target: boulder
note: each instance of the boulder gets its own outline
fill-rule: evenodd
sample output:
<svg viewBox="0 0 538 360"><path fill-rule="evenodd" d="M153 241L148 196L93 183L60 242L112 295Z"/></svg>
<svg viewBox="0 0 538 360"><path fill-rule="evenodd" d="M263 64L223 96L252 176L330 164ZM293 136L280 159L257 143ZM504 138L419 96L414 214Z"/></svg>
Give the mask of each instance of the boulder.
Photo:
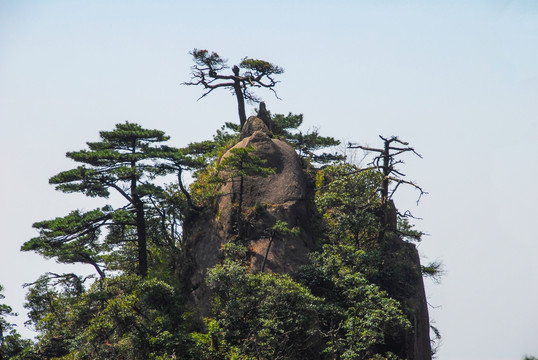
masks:
<svg viewBox="0 0 538 360"><path fill-rule="evenodd" d="M246 225L241 241L249 248L250 271L255 272L260 271L267 253L264 271L293 274L307 262L307 255L313 248L312 209L312 194L308 189L306 178L301 161L293 148L286 142L273 138L271 132L262 120L256 117L249 117L241 132L242 140L232 148L245 148L252 145L256 150L252 153L266 161L265 166L273 168L275 173L266 177L255 176L244 178L243 203L242 207ZM221 261L221 247L236 236L234 229L234 207L232 194L238 192L237 181L224 184L220 190L223 196L218 200L215 211L206 211L184 225L184 231L190 270L188 276L194 305L202 310L202 315L206 315L209 307L209 293L203 284L207 270ZM289 228L296 227L300 229L299 235L287 236L283 238L275 238L267 251L270 241L270 233L277 220L288 222ZM230 155L230 149L222 158Z"/></svg>

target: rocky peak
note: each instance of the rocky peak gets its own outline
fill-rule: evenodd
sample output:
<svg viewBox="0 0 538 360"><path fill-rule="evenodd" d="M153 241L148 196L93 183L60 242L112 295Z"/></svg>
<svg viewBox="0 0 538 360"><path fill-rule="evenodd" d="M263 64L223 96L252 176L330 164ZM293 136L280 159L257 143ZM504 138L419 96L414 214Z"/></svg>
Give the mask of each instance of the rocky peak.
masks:
<svg viewBox="0 0 538 360"><path fill-rule="evenodd" d="M257 176L245 177L243 187L243 215L247 225L240 241L248 247L250 271L257 272L261 270L294 275L308 260L308 253L314 249L314 231L312 219L316 217L313 202L314 194L308 183L300 158L289 144L273 137L269 114L261 104L259 115L268 117L264 120L254 115L248 119L241 130L240 141L221 158L229 157L233 148L255 147L253 154L266 161L265 166L274 168L275 173L266 177ZM206 211L185 223L184 230L187 258L183 261L190 264L186 278L190 281L191 300L200 317L209 315L210 293L203 283L207 270L222 261L221 249L225 243L238 236L234 231L234 200L230 194L237 192L237 182L227 182L219 189L224 195L218 200L214 211ZM405 287L388 285L388 293L402 303L413 325L413 331L404 339L392 339L406 359L419 360L431 359L427 305L421 272L420 261L416 247L396 236L388 242L383 255L385 264L396 272L406 275ZM286 235L271 241L270 229L280 220L287 223L290 228L295 227L300 229L300 235ZM394 212L391 217L392 226L396 227L396 211L393 205Z"/></svg>
<svg viewBox="0 0 538 360"><path fill-rule="evenodd" d="M253 136L257 132L264 134L268 137L273 137L273 134L264 121L257 117L251 116L243 126L240 133L240 139L242 140L249 137Z"/></svg>
<svg viewBox="0 0 538 360"><path fill-rule="evenodd" d="M256 149L253 154L266 161L265 166L273 168L275 173L266 177L257 176L245 177L243 189L243 213L247 224L243 241L249 250L250 271L259 272L265 261L264 271L293 274L307 262L307 255L313 249L312 210L312 196L309 192L301 161L294 149L287 143L272 137L272 133L262 119L252 116L247 120L241 131L241 140L221 158L229 157L232 149L252 146ZM233 196L225 195L218 200L214 213L206 212L185 224L184 230L189 259L192 264L190 278L190 285L193 290L193 301L203 312L207 311L209 304L209 294L203 283L207 270L221 261L221 247L234 237L234 212ZM278 220L287 222L290 228L300 228L300 234L276 239L270 245L270 230ZM219 190L224 194L232 194L237 192L237 182L228 182Z"/></svg>

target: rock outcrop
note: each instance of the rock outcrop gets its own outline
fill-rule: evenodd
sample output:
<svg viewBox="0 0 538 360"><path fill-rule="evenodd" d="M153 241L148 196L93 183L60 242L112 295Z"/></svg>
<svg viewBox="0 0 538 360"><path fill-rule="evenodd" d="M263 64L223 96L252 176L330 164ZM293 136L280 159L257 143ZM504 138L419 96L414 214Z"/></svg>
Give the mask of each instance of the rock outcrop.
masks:
<svg viewBox="0 0 538 360"><path fill-rule="evenodd" d="M256 150L253 154L266 161L264 166L273 168L275 173L266 177L257 176L245 177L242 206L246 224L242 241L248 246L251 270L255 272L260 270L266 256L265 271L294 274L307 260L307 254L313 249L313 240L311 224L312 205L307 183L300 159L293 148L285 142L272 137L272 133L261 119L251 116L241 130L241 141L232 148L244 148L252 145ZM187 222L184 229L191 266L190 271L190 286L193 291L193 301L205 316L209 305L209 294L203 282L207 270L217 264L221 257L221 247L234 236L234 208L231 194L237 191L237 182L227 182L220 190L224 194L217 203L215 211L200 214L194 221ZM300 235L274 239L267 254L270 241L270 230L278 220L287 222L290 228L295 227L300 229ZM231 155L229 150L222 158Z"/></svg>
<svg viewBox="0 0 538 360"><path fill-rule="evenodd" d="M430 326L427 301L424 286L419 254L416 246L403 240L398 236L388 237L385 246L383 256L389 276L387 290L391 296L400 302L412 325L412 330L405 339L399 339L394 342L401 342L401 355L407 359L418 360L430 360L432 357L431 353ZM396 216L394 216L394 221L393 226L396 227Z"/></svg>
<svg viewBox="0 0 538 360"><path fill-rule="evenodd" d="M274 168L275 173L266 177L256 176L244 178L242 207L245 223L241 241L248 246L251 272L260 271L266 257L264 270L279 273L295 274L300 266L307 263L307 254L314 249L314 236L313 219L315 215L313 204L313 190L309 185L300 159L293 148L285 142L274 138L270 129L263 120L257 117L250 117L241 129L240 140L232 149L253 146L255 155L266 161L265 166ZM188 259L184 259L190 266L185 277L189 279L192 303L202 317L208 315L210 294L203 281L208 269L219 263L222 257L221 250L224 244L238 234L234 226L234 202L232 194L237 192L237 183L229 182L220 188L224 195L217 201L216 208L202 213L185 223L184 230ZM398 235L388 240L384 250L383 258L388 267L400 281L385 284L390 295L401 302L412 323L414 331L405 338L392 339L399 355L407 359L420 360L432 359L429 332L429 320L418 252L415 246L404 241ZM287 236L270 241L270 230L278 220L287 222L289 227L300 228L299 236ZM230 149L222 158L230 156Z"/></svg>
<svg viewBox="0 0 538 360"><path fill-rule="evenodd" d="M384 256L387 260L391 261L388 266L394 264L398 264L393 271L400 274L395 274L397 278L403 279L404 286L400 288L399 286L389 290L389 294L400 302L411 323L413 331L404 339L403 350L406 359L419 360L431 360L430 324L429 321L428 308L420 265L420 260L418 252L414 245L396 237L390 244L388 249Z"/></svg>

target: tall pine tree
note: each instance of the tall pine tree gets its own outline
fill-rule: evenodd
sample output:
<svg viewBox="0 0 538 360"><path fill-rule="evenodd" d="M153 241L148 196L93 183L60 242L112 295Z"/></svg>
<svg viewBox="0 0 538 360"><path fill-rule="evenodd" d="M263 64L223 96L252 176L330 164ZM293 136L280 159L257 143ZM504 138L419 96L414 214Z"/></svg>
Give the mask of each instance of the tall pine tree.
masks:
<svg viewBox="0 0 538 360"><path fill-rule="evenodd" d="M39 230L40 235L23 244L22 251L32 250L50 258L55 258L59 261L68 263L79 262L91 264L103 278L102 261L110 247L99 237L102 226L118 225L134 227L136 235L138 270L139 275L146 276L148 269L147 242L148 243L146 209L150 203L149 198L160 196L162 189L151 182L156 176L166 175L175 169L168 164L169 159L177 157L177 149L166 146L156 146L151 144L167 141L169 137L162 131L145 129L134 123L125 122L117 125L113 131L100 131L101 141L87 143L89 149L66 153L67 157L83 165L60 173L52 177L49 182L55 185L57 190L68 193L79 192L91 197L99 197L108 198L111 190L120 194L128 202L125 206L115 209L110 205L84 213L77 210L64 217L36 223L33 226Z"/></svg>

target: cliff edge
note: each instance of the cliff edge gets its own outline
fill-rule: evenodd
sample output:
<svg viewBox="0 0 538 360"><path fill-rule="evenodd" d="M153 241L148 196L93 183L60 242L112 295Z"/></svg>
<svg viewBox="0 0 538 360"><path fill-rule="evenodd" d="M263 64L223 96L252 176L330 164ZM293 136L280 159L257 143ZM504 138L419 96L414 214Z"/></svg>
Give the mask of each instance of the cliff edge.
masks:
<svg viewBox="0 0 538 360"><path fill-rule="evenodd" d="M313 248L313 235L311 226L312 202L312 194L308 189L307 182L300 159L293 148L285 142L272 137L272 133L260 118L250 117L242 129L240 142L222 156L221 160L231 155L233 149L252 146L256 149L252 154L266 161L264 166L275 169L273 174L266 177L259 176L245 177L243 187L242 205L245 222L242 242L246 244L249 250L250 268L253 272L260 271L266 257L264 270L279 273L294 274L300 266L306 264L308 254ZM226 182L219 191L223 194L217 202L215 211L202 213L192 221L186 223L184 231L191 266L189 279L193 303L202 310L202 315L206 315L209 307L209 294L204 284L204 278L208 270L221 260L221 249L225 243L234 237L234 199L232 195L238 191L236 182ZM299 235L285 236L274 241L270 244L270 230L278 221L285 221L290 229L294 227L300 229Z"/></svg>
<svg viewBox="0 0 538 360"><path fill-rule="evenodd" d="M266 120L251 116L242 128L239 142L222 156L220 161L231 155L233 149L254 147L254 155L266 161L264 165L273 169L275 173L266 177L260 176L244 177L242 188L242 214L245 224L240 239L248 248L248 261L251 272L267 271L295 275L301 266L308 263L308 255L314 248L316 211L313 204L314 190L307 178L300 159L295 151L288 143L274 138ZM211 211L204 211L185 223L184 234L188 267L186 276L192 305L200 317L210 315L210 292L204 283L207 271L222 260L222 249L227 242L237 236L236 219L237 199L231 195L237 193L237 182L228 181L219 189L222 194ZM395 235L387 241L383 256L387 268L401 283L387 281L388 293L401 303L414 328L405 339L390 339L400 356L415 360L431 359L431 349L429 333L429 320L419 257L416 247ZM299 235L286 235L272 242L270 230L278 221L285 221L290 228L299 228Z"/></svg>

